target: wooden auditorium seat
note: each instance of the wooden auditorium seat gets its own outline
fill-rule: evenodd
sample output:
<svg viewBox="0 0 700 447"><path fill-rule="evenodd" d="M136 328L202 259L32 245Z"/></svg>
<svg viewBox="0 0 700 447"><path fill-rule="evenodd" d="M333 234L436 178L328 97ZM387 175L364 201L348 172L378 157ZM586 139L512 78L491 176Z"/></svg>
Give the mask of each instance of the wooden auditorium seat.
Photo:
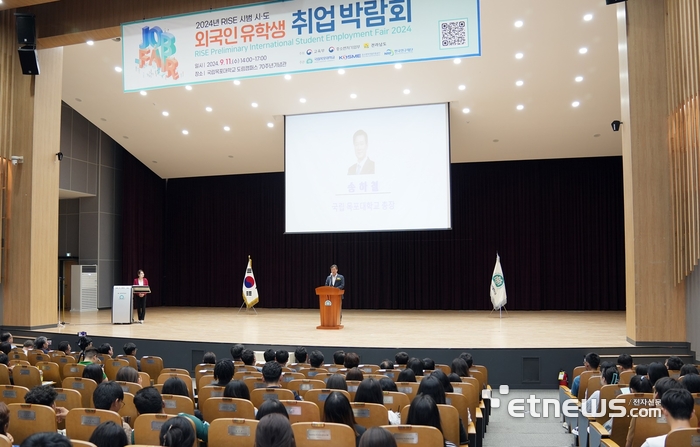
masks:
<svg viewBox="0 0 700 447"><path fill-rule="evenodd" d="M333 423L311 422L300 422L292 424L292 428L297 447L323 447L327 446L340 447L356 447L356 438L355 431L347 425Z"/></svg>

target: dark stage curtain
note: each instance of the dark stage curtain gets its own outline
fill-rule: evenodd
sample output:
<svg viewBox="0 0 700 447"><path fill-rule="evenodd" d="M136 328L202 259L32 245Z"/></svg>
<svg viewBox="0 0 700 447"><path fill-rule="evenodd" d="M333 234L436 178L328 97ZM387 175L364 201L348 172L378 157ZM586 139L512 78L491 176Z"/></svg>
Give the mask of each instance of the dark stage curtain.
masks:
<svg viewBox="0 0 700 447"><path fill-rule="evenodd" d="M124 242L125 268L136 269L142 247L134 241L134 234L154 244L164 234L164 255L151 266L143 264L147 273L162 268L163 304L179 306L240 306L244 271L250 254L260 295L260 307L283 308L318 308L314 288L323 284L331 264L336 263L347 281L344 308L371 309L403 309L490 310L489 287L497 250L500 254L508 295L508 310L621 310L625 309L624 216L621 157L598 158L452 164L452 230L340 234L284 234L284 173L174 179L167 181L166 212L163 226L125 209ZM134 201L138 195L162 196L162 183L151 180L127 188L125 207L148 205Z"/></svg>
<svg viewBox="0 0 700 447"><path fill-rule="evenodd" d="M152 292L147 298L147 307L167 304L163 297L164 256L163 247L166 182L129 153L124 150L124 186L122 220L122 284L132 284L138 270L143 270L149 282Z"/></svg>

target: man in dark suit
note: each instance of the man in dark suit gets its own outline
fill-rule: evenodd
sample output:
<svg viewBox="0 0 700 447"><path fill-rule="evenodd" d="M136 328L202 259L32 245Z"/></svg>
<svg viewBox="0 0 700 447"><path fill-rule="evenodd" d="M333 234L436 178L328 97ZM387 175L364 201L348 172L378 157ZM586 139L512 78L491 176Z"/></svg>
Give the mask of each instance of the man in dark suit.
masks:
<svg viewBox="0 0 700 447"><path fill-rule="evenodd" d="M325 284L326 286L330 286L338 288L344 291L344 286L345 284L343 275L337 274L338 270L337 265L334 264L330 267L331 273L327 278Z"/></svg>
<svg viewBox="0 0 700 447"><path fill-rule="evenodd" d="M367 157L368 139L367 133L363 130L357 130L353 136L353 141L355 153L358 162L354 164L348 169L348 175L359 175L374 174L375 172L374 162Z"/></svg>

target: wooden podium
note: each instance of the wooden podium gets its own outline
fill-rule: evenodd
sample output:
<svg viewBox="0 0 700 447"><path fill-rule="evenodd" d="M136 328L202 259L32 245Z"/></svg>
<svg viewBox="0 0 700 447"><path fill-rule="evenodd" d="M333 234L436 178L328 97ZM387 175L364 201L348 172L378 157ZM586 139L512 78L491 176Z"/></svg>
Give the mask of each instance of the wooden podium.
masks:
<svg viewBox="0 0 700 447"><path fill-rule="evenodd" d="M321 325L316 327L319 329L341 329L344 327L340 323L341 319L342 299L344 292L344 290L335 287L327 286L322 286L315 289L319 298L319 302Z"/></svg>

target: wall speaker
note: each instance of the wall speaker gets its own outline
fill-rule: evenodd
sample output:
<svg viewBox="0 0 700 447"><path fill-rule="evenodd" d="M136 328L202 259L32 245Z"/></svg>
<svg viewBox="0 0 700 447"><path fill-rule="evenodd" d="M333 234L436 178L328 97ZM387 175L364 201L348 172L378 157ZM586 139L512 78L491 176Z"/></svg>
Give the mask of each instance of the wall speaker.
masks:
<svg viewBox="0 0 700 447"><path fill-rule="evenodd" d="M16 20L16 29L18 44L26 46L36 46L36 39L35 16L28 14L15 14Z"/></svg>
<svg viewBox="0 0 700 447"><path fill-rule="evenodd" d="M19 57L22 70L23 74L28 75L39 75L40 73L38 62L37 53L33 46L26 48L22 48L18 49Z"/></svg>

